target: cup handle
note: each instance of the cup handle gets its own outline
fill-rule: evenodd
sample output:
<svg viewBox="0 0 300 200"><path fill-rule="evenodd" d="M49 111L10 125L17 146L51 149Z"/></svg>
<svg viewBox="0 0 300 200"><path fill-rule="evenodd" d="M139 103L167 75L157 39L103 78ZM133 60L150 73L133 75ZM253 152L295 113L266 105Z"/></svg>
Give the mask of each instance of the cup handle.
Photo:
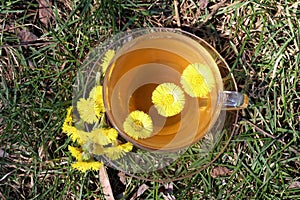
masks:
<svg viewBox="0 0 300 200"><path fill-rule="evenodd" d="M222 101L222 110L237 110L246 108L248 106L249 100L247 95L238 92L232 91L222 91L220 97L221 95Z"/></svg>

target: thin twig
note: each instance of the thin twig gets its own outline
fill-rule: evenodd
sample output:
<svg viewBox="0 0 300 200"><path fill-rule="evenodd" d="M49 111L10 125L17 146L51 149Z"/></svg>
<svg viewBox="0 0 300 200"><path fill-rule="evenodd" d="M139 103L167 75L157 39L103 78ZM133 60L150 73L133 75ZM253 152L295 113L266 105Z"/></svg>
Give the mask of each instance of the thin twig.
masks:
<svg viewBox="0 0 300 200"><path fill-rule="evenodd" d="M243 121L255 128L258 132L264 135L277 141L286 146L287 144L279 138L276 137L265 131L254 124L248 120L244 119L243 120ZM288 149L293 152L297 155L299 155L300 153L298 150L291 146L289 146Z"/></svg>
<svg viewBox="0 0 300 200"><path fill-rule="evenodd" d="M176 22L178 27L181 27L180 16L179 17L178 4L179 6L178 0L174 0L174 6L175 16Z"/></svg>
<svg viewBox="0 0 300 200"><path fill-rule="evenodd" d="M5 48L13 47L28 46L35 46L44 45L53 44L56 42L48 41L44 41L46 42L31 43L25 43L13 45L0 45L0 49Z"/></svg>

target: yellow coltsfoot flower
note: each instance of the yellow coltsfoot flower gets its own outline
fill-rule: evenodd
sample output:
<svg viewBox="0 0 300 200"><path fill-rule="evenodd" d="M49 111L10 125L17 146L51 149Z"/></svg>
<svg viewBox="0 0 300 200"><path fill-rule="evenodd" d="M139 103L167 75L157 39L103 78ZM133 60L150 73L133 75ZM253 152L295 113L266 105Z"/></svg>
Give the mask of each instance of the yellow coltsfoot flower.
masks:
<svg viewBox="0 0 300 200"><path fill-rule="evenodd" d="M152 133L153 129L153 123L151 117L147 114L142 111L137 110L132 112L131 112L127 118L125 120L123 124L124 132L131 137L135 139L144 138L150 137Z"/></svg>
<svg viewBox="0 0 300 200"><path fill-rule="evenodd" d="M77 109L79 113L81 119L86 122L90 124L97 122L102 115L105 111L103 100L102 91L102 86L96 86L90 91L89 95L89 98L86 99L81 97L77 103Z"/></svg>
<svg viewBox="0 0 300 200"><path fill-rule="evenodd" d="M187 66L183 73L181 77L181 83L186 93L190 95L192 97L205 97L211 91L215 84L213 75L210 68L204 64L196 63L195 64L191 64Z"/></svg>
<svg viewBox="0 0 300 200"><path fill-rule="evenodd" d="M67 114L64 122L62 128L62 132L66 133L67 135L67 136L71 138L73 142L79 142L80 145L83 142L80 139L79 133L77 128L74 126L73 125L72 111L73 107L72 106L67 109Z"/></svg>
<svg viewBox="0 0 300 200"><path fill-rule="evenodd" d="M105 128L99 128L92 130L89 137L93 143L96 143L102 145L106 145L110 143L111 143L117 139L118 135L118 133L116 129L112 128L107 129Z"/></svg>
<svg viewBox="0 0 300 200"><path fill-rule="evenodd" d="M110 159L112 160L116 160L124 156L126 153L131 151L133 147L132 143L128 142L127 143L115 146L109 147L104 150L105 156L106 156Z"/></svg>
<svg viewBox="0 0 300 200"><path fill-rule="evenodd" d="M76 169L82 172L86 172L88 170L99 170L103 165L103 163L97 161L91 160L85 160L84 157L84 153L82 149L81 148L71 147L73 146L68 146L68 148L72 156L75 157L75 158L77 162L71 164L72 168Z"/></svg>
<svg viewBox="0 0 300 200"><path fill-rule="evenodd" d="M159 114L166 117L173 116L180 113L183 110L185 102L185 98L184 93L181 89L180 87L173 83L165 83L158 85L155 89L152 94L152 101Z"/></svg>
<svg viewBox="0 0 300 200"><path fill-rule="evenodd" d="M81 119L86 122L90 124L94 123L98 121L98 119L95 113L94 108L94 101L92 99L88 99L80 98L78 102L77 103L77 109L79 113Z"/></svg>
<svg viewBox="0 0 300 200"><path fill-rule="evenodd" d="M95 86L91 91L89 95L89 99L93 101L94 101L94 111L97 117L100 118L105 111L103 100L102 91L102 86Z"/></svg>
<svg viewBox="0 0 300 200"><path fill-rule="evenodd" d="M82 144L82 142L81 138L79 134L80 134L78 130L75 126L65 125L63 125L62 130L63 132L67 134L68 138L69 136L73 142L79 142L77 143Z"/></svg>
<svg viewBox="0 0 300 200"><path fill-rule="evenodd" d="M76 169L82 172L85 172L89 170L99 170L103 165L103 163L96 161L79 161L71 164L72 168Z"/></svg>

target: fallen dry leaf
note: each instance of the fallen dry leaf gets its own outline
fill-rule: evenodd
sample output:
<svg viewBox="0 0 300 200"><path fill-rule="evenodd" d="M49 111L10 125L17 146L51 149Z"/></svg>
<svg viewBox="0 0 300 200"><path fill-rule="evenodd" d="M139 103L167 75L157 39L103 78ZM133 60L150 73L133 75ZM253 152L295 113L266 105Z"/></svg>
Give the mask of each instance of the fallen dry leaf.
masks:
<svg viewBox="0 0 300 200"><path fill-rule="evenodd" d="M144 184L142 184L138 189L137 193L137 197L141 196L149 187L148 185Z"/></svg>
<svg viewBox="0 0 300 200"><path fill-rule="evenodd" d="M48 28L49 23L51 18L52 18L53 14L53 13L51 9L51 2L50 4L49 0L38 0L39 6L39 18L42 23Z"/></svg>
<svg viewBox="0 0 300 200"><path fill-rule="evenodd" d="M123 185L126 185L126 176L124 172L119 172L118 175L120 180Z"/></svg>
<svg viewBox="0 0 300 200"><path fill-rule="evenodd" d="M204 9L206 8L209 2L208 0L200 0L199 4L199 8L203 10Z"/></svg>
<svg viewBox="0 0 300 200"><path fill-rule="evenodd" d="M139 187L137 191L130 199L130 200L134 200L141 196L149 187L148 185L144 184L143 184L140 186Z"/></svg>
<svg viewBox="0 0 300 200"><path fill-rule="evenodd" d="M300 182L298 181L293 182L291 185L290 184L288 188L293 189L300 188Z"/></svg>
<svg viewBox="0 0 300 200"><path fill-rule="evenodd" d="M106 166L104 166L100 168L99 173L100 181L102 189L103 192L106 200L114 200L114 198L111 186L109 180L105 167Z"/></svg>
<svg viewBox="0 0 300 200"><path fill-rule="evenodd" d="M35 41L39 38L36 35L31 32L30 32L25 29L20 31L18 29L17 34L17 36L21 43L21 44L24 43L22 44L26 43L24 44Z"/></svg>
<svg viewBox="0 0 300 200"><path fill-rule="evenodd" d="M5 151L0 148L0 158L5 157L3 158L8 157L9 157L9 154L5 152Z"/></svg>
<svg viewBox="0 0 300 200"><path fill-rule="evenodd" d="M220 166L216 167L214 167L210 172L211 177L214 178L222 176L227 176L232 174L232 170L230 170L226 167Z"/></svg>
<svg viewBox="0 0 300 200"><path fill-rule="evenodd" d="M164 200L176 200L175 196L173 194L173 184L172 182L170 183L165 184L163 190L162 188L161 192L163 196Z"/></svg>

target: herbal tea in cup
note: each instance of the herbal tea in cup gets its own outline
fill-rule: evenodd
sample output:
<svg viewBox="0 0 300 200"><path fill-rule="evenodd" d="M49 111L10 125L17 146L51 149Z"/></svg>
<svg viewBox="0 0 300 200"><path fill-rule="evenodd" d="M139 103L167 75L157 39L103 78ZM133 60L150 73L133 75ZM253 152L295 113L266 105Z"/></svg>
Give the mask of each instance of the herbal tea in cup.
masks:
<svg viewBox="0 0 300 200"><path fill-rule="evenodd" d="M237 92L223 91L223 83L218 66L206 48L198 42L199 38L184 31L162 28L153 28L149 29L140 29L128 32L109 46L116 51L105 73L103 85L103 100L107 116L110 122L118 131L122 137L143 149L169 151L181 149L195 143L205 136L215 124L222 109L237 109L244 108L247 104L247 97Z"/></svg>

